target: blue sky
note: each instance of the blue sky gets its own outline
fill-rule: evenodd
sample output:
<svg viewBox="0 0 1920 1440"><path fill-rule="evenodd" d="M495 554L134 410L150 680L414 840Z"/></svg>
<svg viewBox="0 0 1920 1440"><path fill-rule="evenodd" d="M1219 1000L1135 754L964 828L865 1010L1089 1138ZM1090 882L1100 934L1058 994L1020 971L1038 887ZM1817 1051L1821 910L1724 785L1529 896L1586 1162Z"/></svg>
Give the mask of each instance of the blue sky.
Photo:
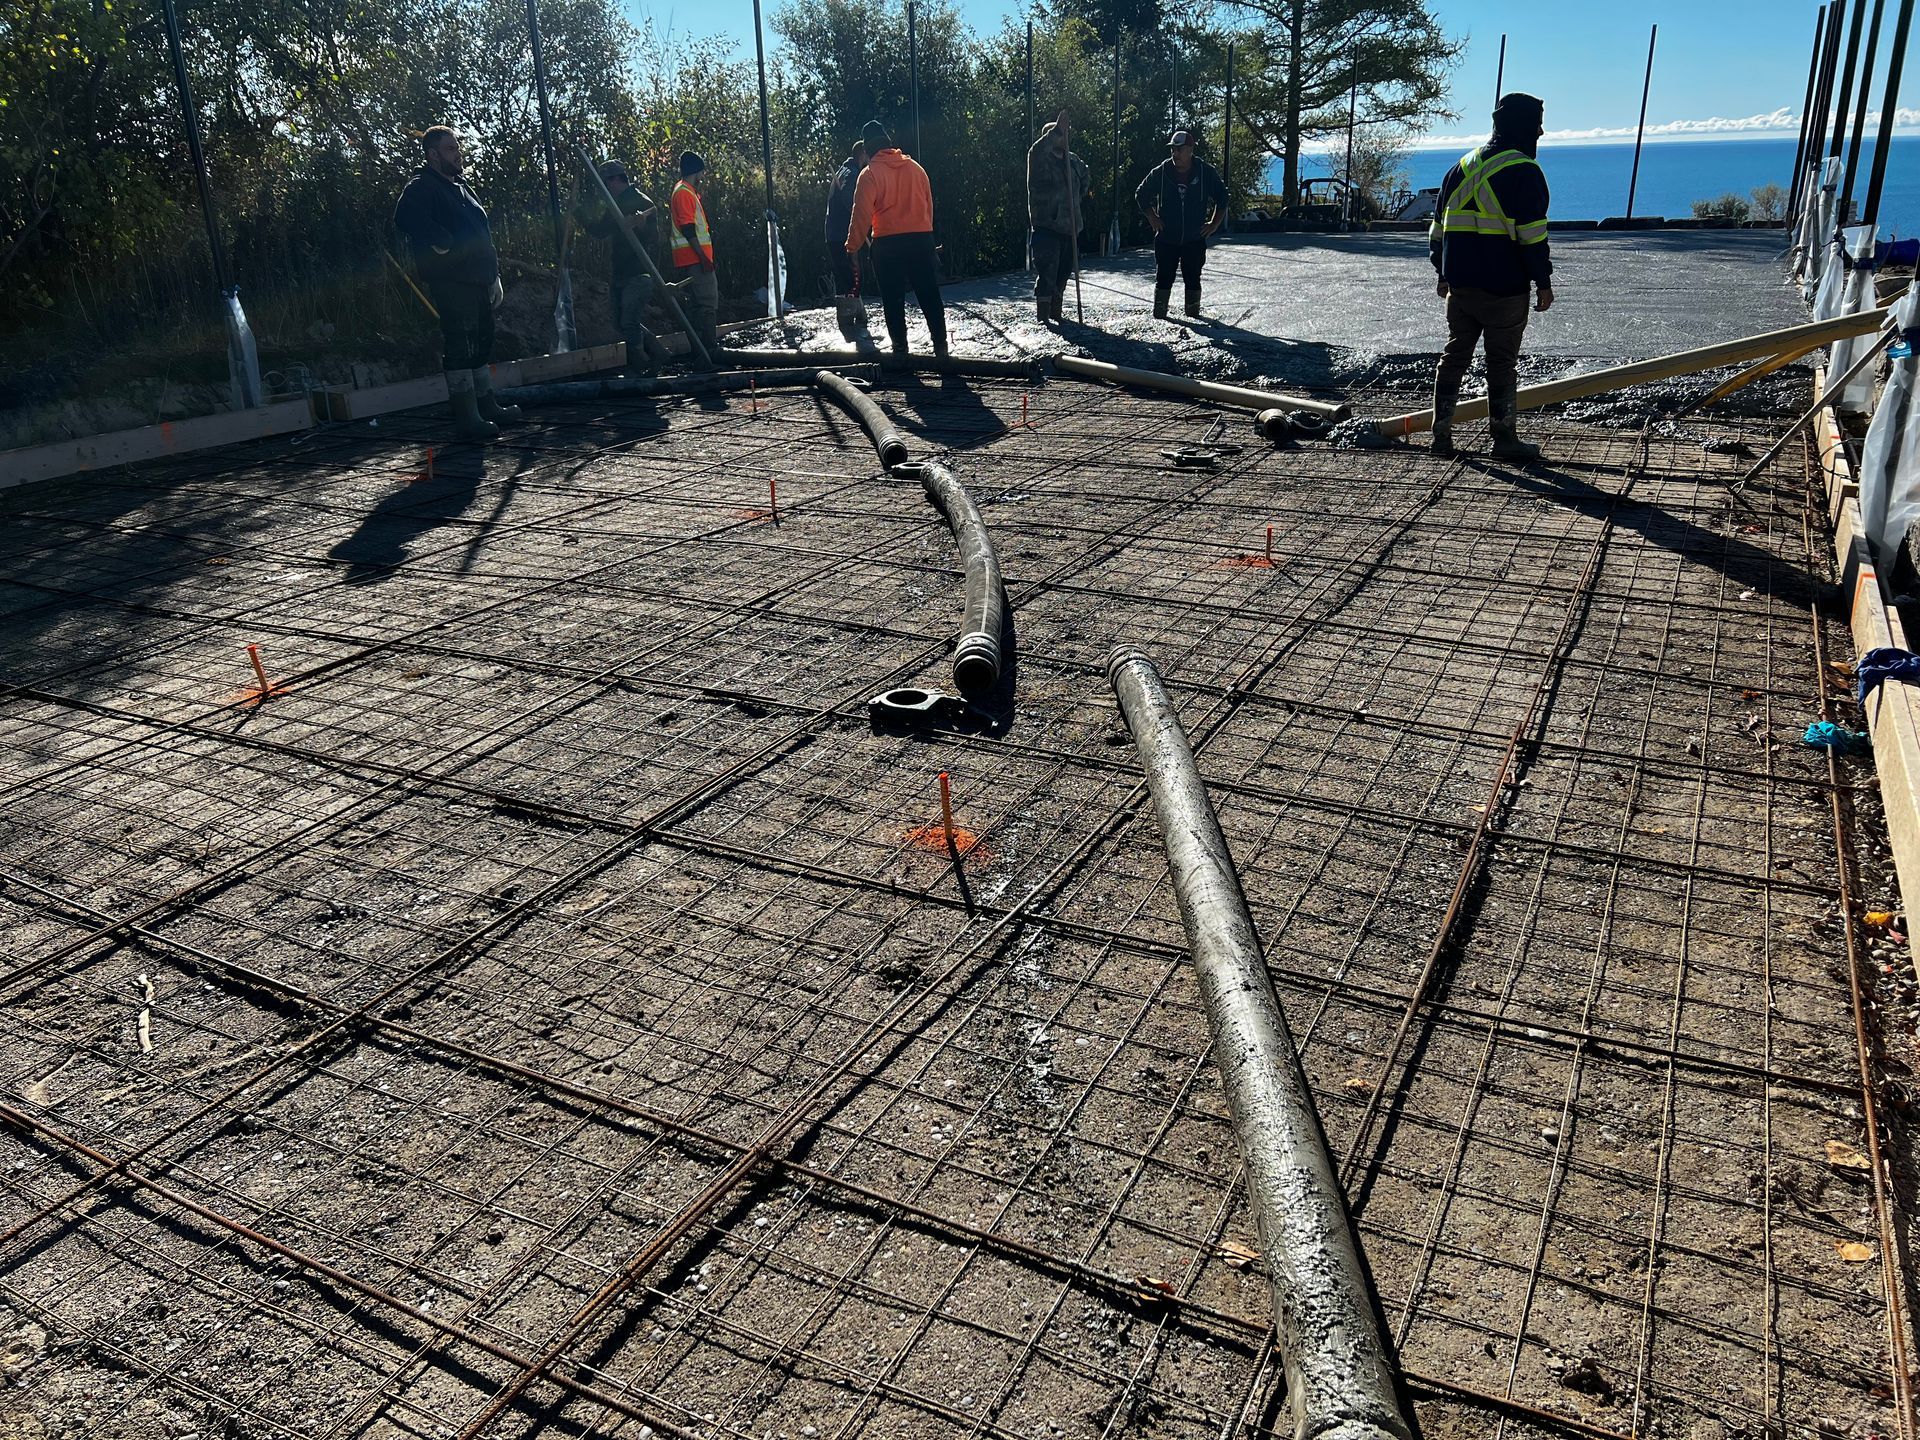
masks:
<svg viewBox="0 0 1920 1440"><path fill-rule="evenodd" d="M1811 0L1613 0L1600 5L1581 0L1436 0L1433 9L1449 33L1469 44L1453 78L1452 106L1461 119L1436 125L1430 143L1452 146L1458 138L1483 133L1491 106L1501 35L1507 34L1506 88L1531 90L1547 99L1550 140L1630 138L1636 121L1650 25L1661 26L1647 116L1650 140L1796 133L1817 5ZM726 35L751 54L753 0L625 0L631 19L679 35ZM989 31L1022 6L1009 0L959 0L964 15L977 30ZM1883 41L1878 69L1884 70L1887 44Z"/></svg>

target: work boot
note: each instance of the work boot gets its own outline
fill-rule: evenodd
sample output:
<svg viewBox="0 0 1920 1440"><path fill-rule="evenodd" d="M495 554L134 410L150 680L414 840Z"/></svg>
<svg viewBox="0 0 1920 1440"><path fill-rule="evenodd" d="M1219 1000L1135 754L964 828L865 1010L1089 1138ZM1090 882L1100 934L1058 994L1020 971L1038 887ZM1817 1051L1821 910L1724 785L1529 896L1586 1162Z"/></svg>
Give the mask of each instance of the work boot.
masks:
<svg viewBox="0 0 1920 1440"><path fill-rule="evenodd" d="M1043 325L1049 322L1053 317L1053 308L1054 302L1051 297L1036 297L1036 312L1037 320Z"/></svg>
<svg viewBox="0 0 1920 1440"><path fill-rule="evenodd" d="M1526 464L1538 461L1543 457L1540 448L1519 438L1514 422L1510 419L1504 423L1494 422L1490 425L1493 441L1490 454L1496 459Z"/></svg>
<svg viewBox="0 0 1920 1440"><path fill-rule="evenodd" d="M1190 318L1201 318L1201 287L1197 284L1190 284L1185 287L1185 299L1184 314Z"/></svg>
<svg viewBox="0 0 1920 1440"><path fill-rule="evenodd" d="M453 421L453 439L460 442L485 443L497 439L499 434L498 428L481 417L477 409L471 370L445 371L449 394L450 413Z"/></svg>
<svg viewBox="0 0 1920 1440"><path fill-rule="evenodd" d="M1453 423L1459 395L1458 380L1450 383L1436 379L1433 408L1434 420L1431 431L1430 453L1437 458L1451 458L1457 454L1453 440Z"/></svg>
<svg viewBox="0 0 1920 1440"><path fill-rule="evenodd" d="M525 420L520 407L500 404L494 394L489 368L482 366L471 371L477 412L482 419L498 428L520 425Z"/></svg>
<svg viewBox="0 0 1920 1440"><path fill-rule="evenodd" d="M1520 439L1517 432L1517 399L1512 389L1499 394L1489 394L1489 426L1493 441L1490 451L1494 459L1530 464L1542 458L1540 448Z"/></svg>
<svg viewBox="0 0 1920 1440"><path fill-rule="evenodd" d="M1154 294L1154 305L1153 314L1156 319L1168 319L1171 290L1170 286L1156 286Z"/></svg>
<svg viewBox="0 0 1920 1440"><path fill-rule="evenodd" d="M1063 309L1064 299L1063 295L1056 295L1051 298L1050 307L1050 317L1055 322L1061 322L1063 318Z"/></svg>

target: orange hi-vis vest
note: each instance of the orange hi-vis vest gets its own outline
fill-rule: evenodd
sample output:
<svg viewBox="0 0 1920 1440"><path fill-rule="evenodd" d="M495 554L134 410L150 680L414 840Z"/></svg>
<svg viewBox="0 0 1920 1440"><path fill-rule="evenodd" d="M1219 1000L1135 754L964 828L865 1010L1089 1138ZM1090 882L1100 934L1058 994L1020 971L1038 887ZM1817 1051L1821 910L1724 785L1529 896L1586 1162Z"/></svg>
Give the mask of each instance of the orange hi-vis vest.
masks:
<svg viewBox="0 0 1920 1440"><path fill-rule="evenodd" d="M708 264L714 263L711 235L703 202L697 192L684 179L676 183L670 197L671 235L671 256L677 268L698 265L703 257ZM688 240L682 227L691 224L699 245Z"/></svg>

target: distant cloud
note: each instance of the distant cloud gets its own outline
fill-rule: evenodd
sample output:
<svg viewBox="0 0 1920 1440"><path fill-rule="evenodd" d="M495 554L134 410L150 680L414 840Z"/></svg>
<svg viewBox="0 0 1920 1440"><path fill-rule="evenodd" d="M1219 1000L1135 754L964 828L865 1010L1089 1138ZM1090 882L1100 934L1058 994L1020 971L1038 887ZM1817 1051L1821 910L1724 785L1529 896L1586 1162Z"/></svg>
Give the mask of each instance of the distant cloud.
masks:
<svg viewBox="0 0 1920 1440"><path fill-rule="evenodd" d="M1647 126L1646 135L1649 140L1681 140L1699 138L1755 137L1798 134L1800 119L1797 113L1783 107L1768 113L1736 118L1717 117L1671 121ZM1543 144L1574 144L1633 139L1637 130L1633 125L1574 129L1548 130L1543 137ZM1458 149L1485 141L1485 132L1475 135L1426 135L1414 141L1411 149ZM1900 106L1895 113L1896 129L1909 129L1920 125L1920 110ZM1879 122L1879 111L1871 111L1867 118L1869 134Z"/></svg>

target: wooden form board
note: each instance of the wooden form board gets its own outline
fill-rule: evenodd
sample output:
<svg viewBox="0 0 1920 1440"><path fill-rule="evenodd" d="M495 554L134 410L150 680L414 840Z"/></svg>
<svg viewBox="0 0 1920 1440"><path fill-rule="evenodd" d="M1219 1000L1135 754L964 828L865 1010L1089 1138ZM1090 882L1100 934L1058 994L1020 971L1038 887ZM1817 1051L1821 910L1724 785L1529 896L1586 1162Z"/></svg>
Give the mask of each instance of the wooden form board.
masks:
<svg viewBox="0 0 1920 1440"><path fill-rule="evenodd" d="M1867 702L1863 720L1872 739L1875 769L1884 808L1891 851L1903 903L1898 907L1912 914L1907 895L1920 899L1920 688L1897 680L1881 684ZM1832 516L1836 565L1849 605L1850 630L1858 653L1881 647L1910 648L1897 610L1888 603L1865 531L1858 503L1858 488L1830 408L1822 408L1815 425L1816 448ZM1822 393L1826 378L1824 368L1816 374L1816 394ZM1865 897L1877 908L1897 908L1877 903L1882 897Z"/></svg>
<svg viewBox="0 0 1920 1440"><path fill-rule="evenodd" d="M313 422L308 398L303 396L246 410L228 412L0 452L0 488L217 447L302 430Z"/></svg>

